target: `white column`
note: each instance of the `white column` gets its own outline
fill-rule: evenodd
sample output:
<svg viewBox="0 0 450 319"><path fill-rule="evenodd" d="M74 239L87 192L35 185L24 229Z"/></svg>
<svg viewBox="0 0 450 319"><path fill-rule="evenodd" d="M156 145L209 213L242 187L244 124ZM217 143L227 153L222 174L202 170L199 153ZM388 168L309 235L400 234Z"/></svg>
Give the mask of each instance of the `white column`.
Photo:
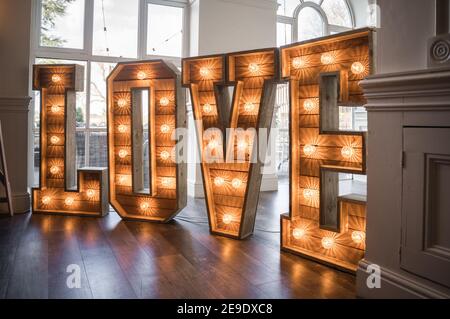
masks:
<svg viewBox="0 0 450 319"><path fill-rule="evenodd" d="M193 0L190 5L190 56L197 56L256 49L276 46L276 22L277 0ZM199 164L188 164L188 194L196 197L204 197L201 171ZM261 191L278 190L278 180L277 175L273 173L273 169L266 170L262 180ZM194 131L192 112L189 112L189 130ZM190 139L190 155L194 156L193 144ZM190 132L190 138L196 137Z"/></svg>
<svg viewBox="0 0 450 319"><path fill-rule="evenodd" d="M28 161L30 157L28 145L33 142L29 140L30 127L29 110L30 99L29 94L29 77L30 40L31 0L2 0L0 4L0 36L1 42L0 59L1 63L0 74L0 119L2 126L8 170L12 191L13 205L15 213L22 213L30 210L30 195L28 189ZM2 205L0 209L4 210L6 206Z"/></svg>

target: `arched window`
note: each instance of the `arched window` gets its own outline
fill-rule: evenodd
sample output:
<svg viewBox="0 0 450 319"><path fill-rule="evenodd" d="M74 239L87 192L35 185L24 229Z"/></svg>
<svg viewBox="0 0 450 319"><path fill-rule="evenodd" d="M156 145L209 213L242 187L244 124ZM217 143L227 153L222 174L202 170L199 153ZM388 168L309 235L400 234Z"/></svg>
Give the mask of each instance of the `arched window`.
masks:
<svg viewBox="0 0 450 319"><path fill-rule="evenodd" d="M278 0L277 39L278 45L284 45L293 42L301 41L346 31L354 28L354 18L352 10L347 0Z"/></svg>

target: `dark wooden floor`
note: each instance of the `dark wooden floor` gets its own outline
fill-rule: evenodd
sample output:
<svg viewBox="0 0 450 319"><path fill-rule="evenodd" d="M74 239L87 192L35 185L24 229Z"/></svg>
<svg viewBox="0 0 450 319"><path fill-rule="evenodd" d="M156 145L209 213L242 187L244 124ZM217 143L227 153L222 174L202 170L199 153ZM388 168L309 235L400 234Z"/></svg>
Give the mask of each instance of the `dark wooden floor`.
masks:
<svg viewBox="0 0 450 319"><path fill-rule="evenodd" d="M124 222L113 212L103 219L34 215L18 215L13 218L0 217L0 298L355 298L355 280L353 276L289 254L279 252L279 233L271 231L279 231L279 214L288 208L287 185L282 185L280 191L261 194L255 234L247 240L240 241L209 235L204 201L190 198L188 206L174 222L166 225L137 222ZM78 264L81 270L81 289L69 289L66 284L67 275L66 269L69 264Z"/></svg>

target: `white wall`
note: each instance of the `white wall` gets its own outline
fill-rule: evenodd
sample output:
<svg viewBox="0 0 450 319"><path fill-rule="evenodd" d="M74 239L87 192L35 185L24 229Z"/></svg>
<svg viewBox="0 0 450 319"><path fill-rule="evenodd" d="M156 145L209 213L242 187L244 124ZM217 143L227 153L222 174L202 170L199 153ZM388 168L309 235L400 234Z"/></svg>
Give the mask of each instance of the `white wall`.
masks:
<svg viewBox="0 0 450 319"><path fill-rule="evenodd" d="M0 0L0 106L0 119L2 126L5 145L6 157L13 198L13 205L16 212L24 212L29 210L29 203L30 197L28 192L27 173L27 165L29 122L29 85L30 79L29 75L30 33L31 9L31 0ZM4 210L4 204L0 209Z"/></svg>

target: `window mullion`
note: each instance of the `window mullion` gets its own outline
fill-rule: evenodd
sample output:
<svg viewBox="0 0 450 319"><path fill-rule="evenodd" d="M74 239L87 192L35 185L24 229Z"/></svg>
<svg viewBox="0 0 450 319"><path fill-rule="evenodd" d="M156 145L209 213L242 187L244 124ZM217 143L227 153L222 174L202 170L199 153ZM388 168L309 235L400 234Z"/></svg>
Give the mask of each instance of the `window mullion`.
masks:
<svg viewBox="0 0 450 319"><path fill-rule="evenodd" d="M84 27L84 48L87 56L91 56L92 54L93 42L93 31L94 9L94 0L86 0L85 6Z"/></svg>
<svg viewBox="0 0 450 319"><path fill-rule="evenodd" d="M148 24L147 11L147 0L139 0L138 21L138 59L142 59L146 56L147 46L147 28Z"/></svg>
<svg viewBox="0 0 450 319"><path fill-rule="evenodd" d="M90 133L89 135L90 123L90 104L91 84L90 86L91 80L91 61L88 61L87 63L86 90L86 104L85 117L86 115L85 124L86 129L85 138L85 164L86 166L90 166L89 159Z"/></svg>

